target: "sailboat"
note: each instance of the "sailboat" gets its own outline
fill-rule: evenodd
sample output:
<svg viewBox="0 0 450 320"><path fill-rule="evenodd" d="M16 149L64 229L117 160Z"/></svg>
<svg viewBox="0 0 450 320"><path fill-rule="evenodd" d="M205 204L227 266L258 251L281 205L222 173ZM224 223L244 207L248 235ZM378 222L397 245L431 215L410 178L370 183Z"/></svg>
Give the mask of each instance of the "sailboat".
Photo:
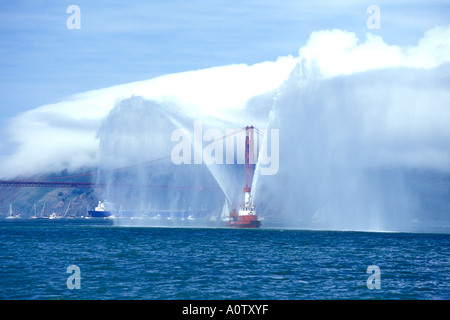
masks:
<svg viewBox="0 0 450 320"><path fill-rule="evenodd" d="M7 219L15 219L20 218L20 214L14 214L12 209L12 205L10 204L9 212L6 218Z"/></svg>
<svg viewBox="0 0 450 320"><path fill-rule="evenodd" d="M229 222L231 219L229 215L229 214L231 211L229 205L229 201L226 197L225 200L222 210L221 216L221 220L224 221Z"/></svg>
<svg viewBox="0 0 450 320"><path fill-rule="evenodd" d="M39 217L36 218L39 219L49 219L49 216L45 216L44 213L46 205L46 203L44 203L44 204Z"/></svg>
<svg viewBox="0 0 450 320"><path fill-rule="evenodd" d="M29 218L31 219L37 219L38 218L36 212L36 204L34 204L33 208L34 206L34 215Z"/></svg>
<svg viewBox="0 0 450 320"><path fill-rule="evenodd" d="M67 215L68 212L71 205L71 203L70 201L67 207L63 217L67 219L71 219L75 218L75 215Z"/></svg>

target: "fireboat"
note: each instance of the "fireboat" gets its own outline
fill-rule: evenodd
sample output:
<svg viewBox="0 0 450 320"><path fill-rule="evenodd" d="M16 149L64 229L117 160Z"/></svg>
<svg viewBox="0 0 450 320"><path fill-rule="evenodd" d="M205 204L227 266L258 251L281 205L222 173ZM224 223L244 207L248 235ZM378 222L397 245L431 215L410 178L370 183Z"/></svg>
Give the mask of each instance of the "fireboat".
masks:
<svg viewBox="0 0 450 320"><path fill-rule="evenodd" d="M252 126L246 126L245 155L244 178L246 184L243 189L244 193L244 203L239 208L238 213L235 208L229 213L229 221L225 224L229 227L236 228L258 228L261 226L261 222L258 218L252 198L251 191L251 187L253 180L255 165L256 161L254 161L254 127Z"/></svg>
<svg viewBox="0 0 450 320"><path fill-rule="evenodd" d="M247 184L244 188L245 200L243 204L242 204L239 209L237 213L235 208L230 213L230 221L226 223L228 227L241 228L258 228L261 226L261 222L258 218L255 210L255 206L253 204L251 195L250 193L251 189Z"/></svg>

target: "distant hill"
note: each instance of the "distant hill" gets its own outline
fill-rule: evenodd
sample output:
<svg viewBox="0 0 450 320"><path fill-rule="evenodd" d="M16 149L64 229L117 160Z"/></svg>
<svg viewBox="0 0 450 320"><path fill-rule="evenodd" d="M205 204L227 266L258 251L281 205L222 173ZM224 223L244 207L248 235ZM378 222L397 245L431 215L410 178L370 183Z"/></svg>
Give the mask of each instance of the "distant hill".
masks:
<svg viewBox="0 0 450 320"><path fill-rule="evenodd" d="M6 216L9 211L9 206L11 203L14 213L20 213L21 217L27 218L33 216L35 212L39 215L43 209L45 203L44 214L49 215L54 212L63 215L66 211L70 203L70 206L67 215L78 216L86 215L87 209L92 210L101 199L101 191L95 189L85 188L62 188L40 187L0 187L0 217ZM54 178L56 176L65 176L68 172L63 172L58 175L51 175L28 178L31 180L39 178L42 179ZM26 180L23 176L21 179Z"/></svg>

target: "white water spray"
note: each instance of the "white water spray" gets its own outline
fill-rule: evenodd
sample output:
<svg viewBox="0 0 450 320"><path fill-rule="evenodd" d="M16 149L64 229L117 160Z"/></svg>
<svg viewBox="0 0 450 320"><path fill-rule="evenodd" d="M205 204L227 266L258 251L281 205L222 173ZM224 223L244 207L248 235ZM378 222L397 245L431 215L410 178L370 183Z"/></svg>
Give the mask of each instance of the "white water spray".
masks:
<svg viewBox="0 0 450 320"><path fill-rule="evenodd" d="M247 126L279 130L279 172L274 175L258 175L262 164L258 164L252 189L258 209L266 217L282 217L292 226L304 228L367 230L415 230L437 224L448 226L448 203L442 199L448 187L446 178L450 171L450 111L450 94L448 90L450 82L450 26L434 28L426 33L416 46L403 48L386 44L380 37L370 35L361 44L353 33L337 30L313 32L307 44L300 49L298 58L286 57L252 66L238 65L213 68L165 76L145 81L85 93L65 102L41 107L19 115L11 122L10 137L18 145L12 154L1 158L1 176L8 177L24 174L56 172L67 168L71 171L95 165L99 168L98 182L107 185L103 195L118 206L128 201L130 207L148 207L165 209L222 207L225 196L233 200L242 194L242 175L239 167L228 165L188 165L176 166L167 159L151 161L169 155L172 147L170 139L173 130L183 128L189 131L195 121L202 121L204 127L222 130ZM217 187L219 192L204 193L197 190L204 187ZM128 186L120 191L118 184ZM180 187L168 190L167 185Z"/></svg>

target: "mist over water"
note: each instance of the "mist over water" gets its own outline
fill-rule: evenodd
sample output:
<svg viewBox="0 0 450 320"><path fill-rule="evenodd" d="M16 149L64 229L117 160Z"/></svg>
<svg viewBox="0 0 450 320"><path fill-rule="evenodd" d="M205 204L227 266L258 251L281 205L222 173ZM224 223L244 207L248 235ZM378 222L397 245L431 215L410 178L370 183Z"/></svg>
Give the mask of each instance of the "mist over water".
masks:
<svg viewBox="0 0 450 320"><path fill-rule="evenodd" d="M223 164L206 164L204 160L199 164L174 164L170 154L178 141L171 141L172 133L182 128L190 138L190 159L194 159L196 151L203 150L215 139L219 139L230 130L236 131L243 126L239 122L232 123L215 119L194 119L189 116L189 108L173 102L160 102L137 97L133 97L118 102L99 130L100 150L101 159L98 173L97 183L106 185L103 196L114 205L113 210L117 211L121 208L125 210L142 210L146 209L169 210L206 210L209 216L220 218L225 198L236 206L242 202L243 172L243 164L238 164L237 144L245 142L245 132L228 138L234 148L227 148L226 140L223 141ZM205 141L197 148L194 144L195 121L201 120L201 134L212 128L218 131L216 136L211 137L211 141ZM233 154L233 164L225 164L226 152ZM240 112L236 112L237 119L241 119Z"/></svg>
<svg viewBox="0 0 450 320"><path fill-rule="evenodd" d="M437 225L449 229L450 142L450 25L429 29L414 47L402 47L387 44L380 37L368 34L362 43L354 33L340 30L314 31L305 45L300 48L298 57L287 56L249 66L241 64L171 74L148 80L87 92L56 104L43 106L17 116L8 129L17 148L10 155L1 157L0 176L8 178L38 174L56 174L64 170L76 173L87 168L97 168L96 182L104 186L101 196L113 204L113 210L202 210L219 217L226 199L237 208L243 200L244 165L239 163L238 149L243 147L245 136L230 134L251 124L266 134L263 138L257 134L260 155L252 189L259 216L265 219L262 226L280 225L284 227L316 229L426 231ZM192 161L176 165L172 159L174 148L185 142L192 148L174 154ZM263 153L277 161L273 174L264 174ZM222 164L205 162L205 156L222 158ZM173 134L182 130L190 138L181 141ZM277 130L277 137L270 130Z"/></svg>
<svg viewBox="0 0 450 320"><path fill-rule="evenodd" d="M177 166L172 163L170 156L173 145L170 140L171 132L186 125L177 113L173 104L146 100L139 97L132 97L124 100L117 104L103 124L99 132L100 148L101 159L97 183L105 184L106 188L104 192L105 198L114 203L114 209L118 210L120 206L127 210L154 209L173 210L206 208L212 197L201 197L200 187L206 186L217 189L217 184L205 166L195 165Z"/></svg>
<svg viewBox="0 0 450 320"><path fill-rule="evenodd" d="M274 103L270 127L280 128L280 172L273 176L260 176L257 187L257 200L263 214L284 216L296 227L348 230L395 230L410 231L417 228L417 224L428 225L434 221L434 212L420 212L420 190L411 190L408 172L415 170L436 171L448 176L450 146L448 120L441 117L449 114L448 105L450 95L447 89L450 82L450 68L448 64L431 70L398 68L377 70L325 79L317 71L304 69L300 64L281 89Z"/></svg>
<svg viewBox="0 0 450 320"><path fill-rule="evenodd" d="M228 128L238 129L243 126L256 123L269 129L279 129L279 172L274 175L261 175L258 165L254 182L254 195L260 216L266 218L265 225L271 226L271 218L283 219L283 227L342 230L408 231L417 229L418 223L423 226L433 223L435 215L420 213L419 193L409 187L409 172L414 170L435 171L448 175L450 147L447 142L450 136L448 121L441 116L447 113L450 64L428 70L396 68L369 71L325 79L317 70L304 68L300 62L282 87L275 93L254 98L240 111L230 111L229 116L236 119L235 123L215 118L191 118L188 107L179 103L153 101L135 97L119 102L104 122L99 132L101 162L98 182L107 184L104 197L122 208L132 209L153 208L166 210L201 209L219 216L226 197L237 207L242 200L243 164L188 164L174 165L168 156L177 142L171 141L171 133L180 127L193 135L194 121L202 121L202 131L213 128L225 133ZM261 102L264 112L250 113L255 101ZM270 155L271 147L269 142L266 152ZM228 151L224 142L224 159ZM430 94L437 98L430 103ZM203 141L203 149L210 143Z"/></svg>

